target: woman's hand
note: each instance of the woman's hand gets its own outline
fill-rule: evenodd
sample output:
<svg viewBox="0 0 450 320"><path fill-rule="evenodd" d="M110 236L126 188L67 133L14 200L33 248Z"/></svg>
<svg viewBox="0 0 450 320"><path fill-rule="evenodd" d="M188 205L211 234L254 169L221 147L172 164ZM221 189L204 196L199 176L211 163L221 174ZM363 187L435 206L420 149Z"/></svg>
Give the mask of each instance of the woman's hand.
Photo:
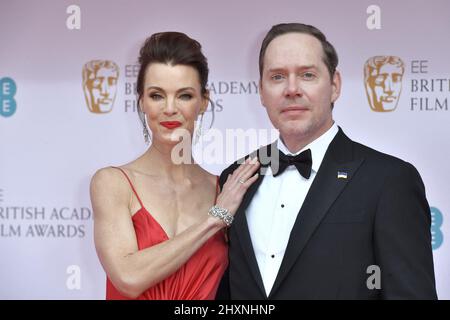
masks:
<svg viewBox="0 0 450 320"><path fill-rule="evenodd" d="M248 189L258 178L259 174L255 172L259 169L260 164L257 158L251 159L249 158L239 166L232 174L229 174L220 194L218 196L216 204L220 207L228 210L230 214L234 216L242 200L244 195Z"/></svg>

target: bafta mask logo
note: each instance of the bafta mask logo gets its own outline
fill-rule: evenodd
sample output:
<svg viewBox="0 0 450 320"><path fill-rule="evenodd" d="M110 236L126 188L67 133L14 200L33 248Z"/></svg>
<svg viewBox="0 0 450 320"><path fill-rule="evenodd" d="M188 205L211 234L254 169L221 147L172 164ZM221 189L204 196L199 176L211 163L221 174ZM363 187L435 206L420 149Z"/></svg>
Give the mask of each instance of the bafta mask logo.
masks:
<svg viewBox="0 0 450 320"><path fill-rule="evenodd" d="M117 83L119 75L119 68L115 62L107 60L93 60L86 63L83 67L82 76L83 74L83 88L88 108L91 112L100 114L109 112L112 110L117 90Z"/></svg>
<svg viewBox="0 0 450 320"><path fill-rule="evenodd" d="M368 59L365 64L364 69L365 87L369 103L372 110L378 112L388 112L396 109L401 92L402 86L402 80L404 72L404 63L399 57L393 56L375 56Z"/></svg>

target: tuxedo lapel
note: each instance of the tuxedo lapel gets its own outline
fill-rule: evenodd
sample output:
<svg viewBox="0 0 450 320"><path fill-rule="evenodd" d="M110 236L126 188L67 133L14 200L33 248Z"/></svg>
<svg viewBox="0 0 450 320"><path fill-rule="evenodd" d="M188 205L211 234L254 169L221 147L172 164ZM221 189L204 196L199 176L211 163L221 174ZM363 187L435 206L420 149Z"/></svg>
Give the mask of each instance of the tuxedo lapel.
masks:
<svg viewBox="0 0 450 320"><path fill-rule="evenodd" d="M296 218L281 265L269 297L276 291L285 277L288 273L306 245L308 241L326 214L328 210L345 187L351 180L353 176L363 161L363 159L352 159L352 141L345 136L341 129L334 138L327 151L313 183Z"/></svg>
<svg viewBox="0 0 450 320"><path fill-rule="evenodd" d="M240 206L237 211L233 225L235 231L235 235L244 252L245 257L255 281L265 298L266 294L254 251L248 227L246 216L246 210L262 182L264 177L265 168L260 168L258 179L250 186L245 195ZM262 154L267 154L265 150L269 149L269 157L270 155L270 144L258 150L258 158L262 152Z"/></svg>

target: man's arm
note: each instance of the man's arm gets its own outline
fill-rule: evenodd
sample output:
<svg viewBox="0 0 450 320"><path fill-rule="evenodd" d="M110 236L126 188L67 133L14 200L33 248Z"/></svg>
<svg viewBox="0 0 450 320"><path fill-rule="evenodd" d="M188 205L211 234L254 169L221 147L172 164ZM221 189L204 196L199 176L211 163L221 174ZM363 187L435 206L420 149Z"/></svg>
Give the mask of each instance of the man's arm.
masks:
<svg viewBox="0 0 450 320"><path fill-rule="evenodd" d="M431 222L430 209L426 199L424 185L420 176L416 169L408 162L392 168L390 175L386 180L379 200L376 214L374 235L376 260L381 270L381 291L383 299L437 299L435 283L430 226Z"/></svg>

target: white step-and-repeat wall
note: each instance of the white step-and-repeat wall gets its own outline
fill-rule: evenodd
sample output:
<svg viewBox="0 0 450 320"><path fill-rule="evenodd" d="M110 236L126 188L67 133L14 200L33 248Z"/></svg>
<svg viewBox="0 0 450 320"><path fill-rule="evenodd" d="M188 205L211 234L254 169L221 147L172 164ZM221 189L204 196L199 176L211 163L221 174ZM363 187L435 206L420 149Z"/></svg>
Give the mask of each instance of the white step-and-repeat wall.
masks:
<svg viewBox="0 0 450 320"><path fill-rule="evenodd" d="M0 299L103 299L105 295L105 275L97 258L93 242L93 219L89 196L89 179L98 168L126 163L144 152L146 148L137 114L134 89L137 72L137 55L141 44L151 33L163 31L182 31L202 43L210 68L211 104L203 122L204 131L211 127L195 147L195 158L205 169L217 174L236 158L276 138L258 96L258 53L262 38L272 25L282 22L301 22L314 25L323 31L338 51L343 82L342 94L334 109L335 120L351 138L384 152L395 155L414 164L422 175L431 209L434 259L438 294L441 299L450 299L450 223L449 171L450 149L450 59L450 0L423 1L419 0L397 1L378 0L314 1L295 0L263 1L173 1L48 0L42 1L0 0ZM87 63L96 60L108 61L99 69L109 80L89 88L83 78ZM391 89L393 97L381 103L373 102L371 93L382 94L382 87ZM91 104L90 96L100 94L112 100L101 109ZM364 68L373 66L372 78L364 76ZM235 136L245 137L246 144L238 144Z"/></svg>

